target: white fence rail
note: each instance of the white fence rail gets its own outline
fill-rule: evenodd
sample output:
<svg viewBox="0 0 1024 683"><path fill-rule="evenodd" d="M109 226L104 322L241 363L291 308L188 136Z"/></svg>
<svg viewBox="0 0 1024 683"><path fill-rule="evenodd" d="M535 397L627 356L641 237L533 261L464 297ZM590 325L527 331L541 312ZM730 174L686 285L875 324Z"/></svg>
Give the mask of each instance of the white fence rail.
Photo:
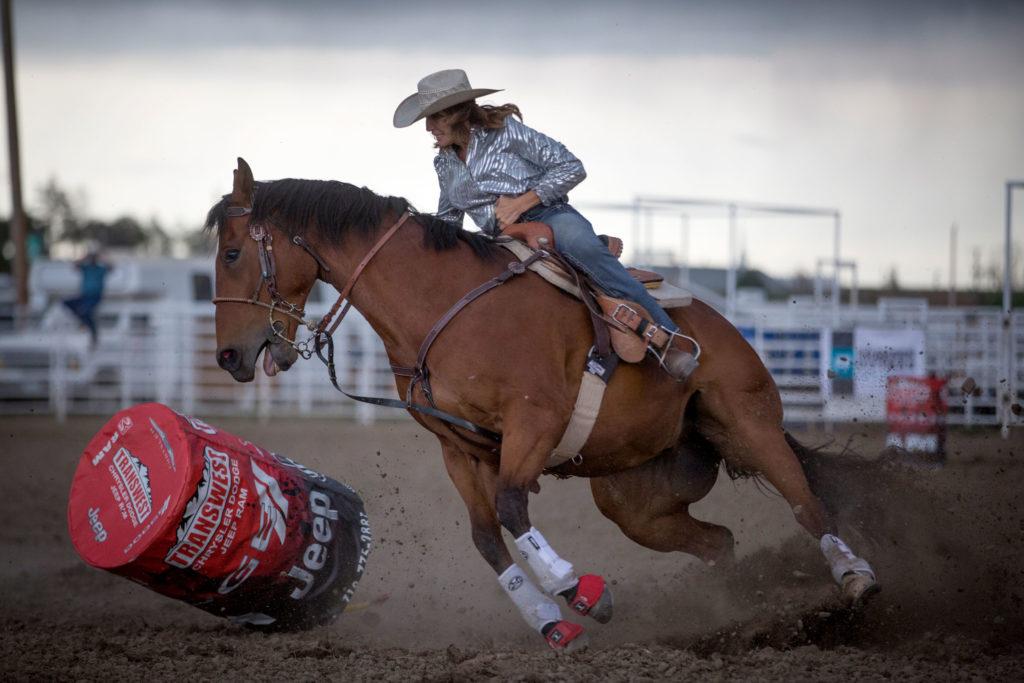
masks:
<svg viewBox="0 0 1024 683"><path fill-rule="evenodd" d="M108 414L133 403L155 400L199 415L297 415L340 416L365 422L405 417L403 412L356 403L334 391L319 360L300 361L289 371L270 379L258 371L253 383L238 384L215 364L214 312L212 305L123 302L102 305L100 343L90 351L86 335L60 311L52 312L45 324L31 332L0 335L0 414L52 413L62 420L67 414ZM1013 377L1005 377L1002 349L1003 330L999 310L923 310L912 315L884 306L845 312L841 323L847 331L861 325L907 327L924 330L925 371L950 379L947 390L951 424L999 424L999 404L1009 387L1012 402L1020 399L1018 388L1024 388L1024 316L1015 316L1012 326ZM831 398L822 342L833 321L831 312L767 306L737 315L736 324L770 369L783 396L787 420L814 422L846 421L878 413L865 407L865 402L885 399L854 396L841 404ZM365 320L353 311L335 340L339 384L355 393L394 397L396 391L382 344ZM976 389L967 396L961 391L969 377ZM325 313L311 306L311 315Z"/></svg>

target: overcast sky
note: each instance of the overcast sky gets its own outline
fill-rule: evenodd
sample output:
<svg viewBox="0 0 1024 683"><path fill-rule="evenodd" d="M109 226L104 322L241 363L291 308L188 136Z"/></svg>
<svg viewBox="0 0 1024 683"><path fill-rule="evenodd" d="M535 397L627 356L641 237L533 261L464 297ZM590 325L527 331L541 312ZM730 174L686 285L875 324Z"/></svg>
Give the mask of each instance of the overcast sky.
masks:
<svg viewBox="0 0 1024 683"><path fill-rule="evenodd" d="M127 213L181 230L198 226L211 202L228 190L235 156L245 156L258 178L333 178L408 197L420 208L433 209L438 201L430 137L420 128L392 129L393 108L432 70L461 66L476 87L505 88L485 101L518 103L527 123L564 142L584 162L590 177L572 193L573 202L630 201L639 194L760 201L839 209L843 217L842 258L856 260L862 282L878 282L895 265L905 283L947 284L949 225L959 223L959 283L968 284L972 249L989 261L1001 246L1005 179L1024 178L1024 2L948 2L482 2L58 2L15 0L15 40L26 204L35 206L38 187L51 176L86 199L89 213L108 218ZM820 219L743 219L741 233L749 263L777 274L814 270L817 259L832 256L831 222ZM726 224L720 214L697 212L691 216L690 256L695 264L724 264ZM679 216L663 216L654 222L655 248L680 249ZM631 236L629 215L591 211L597 229ZM1016 234L1024 240L1024 192L1019 192Z"/></svg>

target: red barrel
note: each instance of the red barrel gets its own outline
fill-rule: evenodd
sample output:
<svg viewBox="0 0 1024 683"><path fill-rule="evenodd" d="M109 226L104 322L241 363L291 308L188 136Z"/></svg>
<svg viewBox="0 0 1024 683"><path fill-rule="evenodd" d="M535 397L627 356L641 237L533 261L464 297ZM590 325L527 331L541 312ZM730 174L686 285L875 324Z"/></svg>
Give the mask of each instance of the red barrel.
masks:
<svg viewBox="0 0 1024 683"><path fill-rule="evenodd" d="M119 574L158 592L234 621L264 628L304 628L329 622L344 610L361 578L372 541L368 519L359 496L349 487L282 456L157 403L139 404L116 414L88 444L76 469L67 510L70 536L77 552L90 565Z"/></svg>
<svg viewBox="0 0 1024 683"><path fill-rule="evenodd" d="M947 408L944 393L947 380L934 377L890 376L887 382L886 404L888 428L887 445L924 456L923 461L940 463L944 461L947 426L946 422Z"/></svg>

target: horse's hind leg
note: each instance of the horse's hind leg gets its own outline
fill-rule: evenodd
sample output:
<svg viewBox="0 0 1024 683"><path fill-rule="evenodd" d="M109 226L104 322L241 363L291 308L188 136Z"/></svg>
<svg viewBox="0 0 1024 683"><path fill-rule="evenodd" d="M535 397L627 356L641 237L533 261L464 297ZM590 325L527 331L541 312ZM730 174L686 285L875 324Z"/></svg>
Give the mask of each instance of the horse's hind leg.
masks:
<svg viewBox="0 0 1024 683"><path fill-rule="evenodd" d="M757 390L744 392L720 390L700 397L700 416L698 427L707 437L728 464L739 470L763 475L774 486L790 505L797 521L817 540L835 579L849 602L858 603L878 589L873 571L868 563L855 555L835 533L834 525L820 499L812 492L801 463L787 441L781 425L781 402L770 380Z"/></svg>
<svg viewBox="0 0 1024 683"><path fill-rule="evenodd" d="M678 449L670 450L639 466L612 475L591 479L592 494L600 511L619 526L625 535L640 545L662 552L679 551L693 555L712 565L733 560L733 535L727 528L695 519L689 514L689 505L704 497L714 484L717 477L719 459L696 443L685 442Z"/></svg>

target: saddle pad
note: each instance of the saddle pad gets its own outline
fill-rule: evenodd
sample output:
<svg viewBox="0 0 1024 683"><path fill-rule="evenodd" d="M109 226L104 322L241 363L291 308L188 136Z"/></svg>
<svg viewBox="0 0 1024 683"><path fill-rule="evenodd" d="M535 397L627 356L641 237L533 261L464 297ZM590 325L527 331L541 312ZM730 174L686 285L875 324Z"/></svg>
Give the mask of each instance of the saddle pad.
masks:
<svg viewBox="0 0 1024 683"><path fill-rule="evenodd" d="M529 268L553 285L577 298L581 298L579 290L574 281L562 268L553 261L546 259L535 261ZM681 308L692 304L692 294L684 289L663 281L656 287L647 290L664 309ZM496 244L507 249L522 262L535 252L532 248L520 241L506 237L499 237L494 240Z"/></svg>

